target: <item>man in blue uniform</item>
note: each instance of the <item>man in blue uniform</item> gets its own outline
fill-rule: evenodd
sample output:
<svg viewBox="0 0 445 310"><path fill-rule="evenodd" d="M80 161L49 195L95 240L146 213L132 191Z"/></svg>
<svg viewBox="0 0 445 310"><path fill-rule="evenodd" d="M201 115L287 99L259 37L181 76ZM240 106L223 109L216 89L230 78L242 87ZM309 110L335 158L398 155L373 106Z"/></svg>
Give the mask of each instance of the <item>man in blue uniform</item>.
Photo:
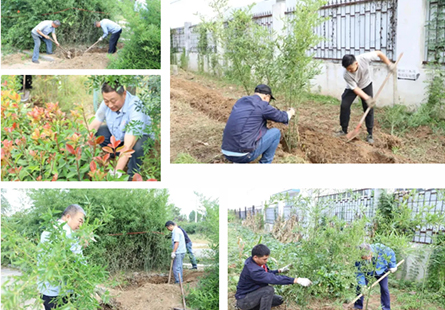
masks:
<svg viewBox="0 0 445 310"><path fill-rule="evenodd" d="M175 280L175 283L183 282L183 260L185 256L186 250L185 240L184 235L181 229L172 221L167 221L165 226L168 230L172 232L172 248L171 257L173 260L173 265L172 267Z"/></svg>
<svg viewBox="0 0 445 310"><path fill-rule="evenodd" d="M289 270L290 265L284 267L277 270L270 270L267 264L268 259L270 255L270 251L268 247L262 244L258 244L252 249L251 256L246 260L237 286L237 290L235 296L238 308L244 310L256 309L261 310L269 310L273 307L281 305L284 301L282 297L274 294L274 288L268 284L288 285L297 283L305 287L313 284L308 278L293 278L278 274Z"/></svg>
<svg viewBox="0 0 445 310"><path fill-rule="evenodd" d="M368 279L373 278L371 279L379 280L385 273L389 271L393 273L397 271L396 257L394 251L390 248L381 244L369 244L365 243L359 246L362 252L362 260L355 263L358 269L357 276L358 283L357 290L357 295L364 291L366 293L368 289ZM390 310L390 295L388 287L388 278L386 277L379 282L381 295L381 302L382 310ZM355 302L354 307L356 309L363 309L364 295L360 299Z"/></svg>
<svg viewBox="0 0 445 310"><path fill-rule="evenodd" d="M236 163L250 163L261 155L260 163L272 163L274 155L280 141L281 134L279 129L275 128L267 129L267 122L269 120L287 124L296 111L292 108L287 111L281 111L271 106L269 103L274 98L269 86L263 84L256 86L254 95L243 97L237 101L233 107L225 128L224 130L222 144L222 152L229 161Z"/></svg>
<svg viewBox="0 0 445 310"><path fill-rule="evenodd" d="M53 39L57 46L61 46L60 45L57 40L56 34L55 33L55 29L61 25L60 20L46 20L39 23L36 27L32 29L31 34L34 41L34 47L32 59L32 63L39 63L39 51L42 39L46 45L46 50L47 54L52 54L52 42L50 39L49 34L52 33Z"/></svg>
<svg viewBox="0 0 445 310"><path fill-rule="evenodd" d="M143 143L150 138L145 128L151 124L151 120L149 116L145 114L137 108L141 102L138 97L125 90L123 86L117 84L112 86L106 82L102 86L102 92L103 100L99 108L96 113L95 118L89 126L89 130L96 130L96 136L104 136L105 139L101 146L107 146L110 142L112 134L124 147L120 152L133 149L135 151L130 159L128 156L120 156L115 171L109 171L113 175L117 173L120 176L119 170L123 170L128 162L128 167L127 172L131 181L133 174L139 171L142 164L144 154ZM106 125L101 124L106 120Z"/></svg>
<svg viewBox="0 0 445 310"><path fill-rule="evenodd" d="M189 256L190 261L192 265L192 268L190 269L198 269L197 266L197 262L195 257L193 253L192 246L192 242L185 230L180 226L178 226L182 231L184 235L186 246L187 252Z"/></svg>
<svg viewBox="0 0 445 310"><path fill-rule="evenodd" d="M95 26L99 28L100 26L102 29L104 34L99 39L100 42L104 39L111 33L111 36L109 42L109 48L108 52L109 54L113 54L116 52L116 48L117 42L122 32L122 28L116 23L112 21L107 19L104 19L100 21L95 21Z"/></svg>

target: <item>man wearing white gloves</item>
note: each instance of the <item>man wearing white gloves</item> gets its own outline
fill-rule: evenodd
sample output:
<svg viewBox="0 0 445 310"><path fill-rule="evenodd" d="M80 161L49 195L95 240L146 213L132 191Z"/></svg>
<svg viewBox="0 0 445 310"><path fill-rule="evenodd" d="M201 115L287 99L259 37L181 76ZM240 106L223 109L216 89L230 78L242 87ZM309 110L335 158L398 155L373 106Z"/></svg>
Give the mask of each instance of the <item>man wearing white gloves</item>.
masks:
<svg viewBox="0 0 445 310"><path fill-rule="evenodd" d="M179 281L183 282L183 262L186 252L186 247L184 235L181 229L172 221L167 221L165 226L168 230L172 232L172 248L171 257L174 261L173 262L173 271L175 279L175 283L179 283ZM179 272L181 278L177 277Z"/></svg>
<svg viewBox="0 0 445 310"><path fill-rule="evenodd" d="M361 293L365 295L368 290L368 279L371 278L380 279L385 273L389 271L393 273L397 271L396 257L394 251L390 248L381 244L371 244L364 243L358 247L362 252L362 260L355 263L356 267L358 268L357 277L358 282L357 295ZM379 282L381 295L381 304L382 310L390 310L390 295L388 287L388 277L386 277ZM354 307L356 309L363 309L364 295L360 299L355 302Z"/></svg>
<svg viewBox="0 0 445 310"><path fill-rule="evenodd" d="M267 265L270 252L269 248L262 244L257 244L252 250L251 256L245 262L237 287L237 291L235 297L237 301L236 305L239 309L244 310L256 309L263 310L268 310L274 307L281 305L284 301L282 297L274 294L274 288L268 284L288 285L293 284L299 284L306 287L313 283L307 278L293 278L278 274L289 270L290 264L277 270L270 270Z"/></svg>
<svg viewBox="0 0 445 310"><path fill-rule="evenodd" d="M269 104L271 100L275 99L269 86L261 84L254 89L254 95L240 98L234 105L224 130L223 135L221 151L228 160L235 163L249 163L261 156L259 163L268 164L272 162L282 134L278 128L267 128L267 121L270 120L281 123L288 124L291 118L295 114L295 110L292 108L287 111L280 111Z"/></svg>

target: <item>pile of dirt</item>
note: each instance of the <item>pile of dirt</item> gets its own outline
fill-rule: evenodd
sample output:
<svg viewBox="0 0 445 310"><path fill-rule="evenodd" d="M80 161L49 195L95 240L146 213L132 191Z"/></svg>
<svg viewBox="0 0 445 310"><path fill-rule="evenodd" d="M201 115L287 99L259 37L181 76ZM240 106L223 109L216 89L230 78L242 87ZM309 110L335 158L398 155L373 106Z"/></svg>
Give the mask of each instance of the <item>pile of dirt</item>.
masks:
<svg viewBox="0 0 445 310"><path fill-rule="evenodd" d="M120 310L170 310L174 308L183 308L182 303L182 298L179 284L167 284L168 279L168 275L164 274L149 274L136 272L126 278L128 285L122 288L109 289L112 300L110 304L102 305L103 310L109 309ZM203 275L203 271L197 271L183 270L185 295L188 289L195 286L198 281L198 277ZM174 281L172 276L172 283Z"/></svg>
<svg viewBox="0 0 445 310"><path fill-rule="evenodd" d="M408 147L401 139L383 132L378 125L378 119L374 130L374 144L370 145L365 140L367 134L364 127L357 139L347 143L346 137L336 137L334 133L339 128L338 123L339 106L307 102L298 109L298 129L300 140L297 147L289 151L284 138L289 130L287 125L270 122L269 127L275 127L280 129L282 133L281 147L276 151L275 162L320 163L408 163L413 162L398 149ZM187 104L194 109L205 114L223 129L233 106L240 94L233 91L228 97L223 95L228 89L209 86L209 82L202 81L199 77L187 72L188 73L171 77L171 101L172 107L177 106L178 102ZM198 133L202 134L205 129L191 131L188 136L179 133L175 126L188 127L193 123L193 118L188 121L189 124L179 124L177 120L171 122L171 136L173 149L173 140L181 145L174 145L177 149L183 148L195 138L191 135ZM219 146L210 148L200 147L199 153L195 148L190 148L190 154L199 160L204 156L209 163L208 158L220 152ZM351 115L351 128L357 123L362 114L361 109L353 108ZM222 131L213 133L220 144L222 136ZM439 154L431 161L440 161ZM219 157L217 162L226 162ZM178 133L182 137L176 137L174 133ZM199 123L195 127L204 125ZM278 101L276 105L281 106Z"/></svg>

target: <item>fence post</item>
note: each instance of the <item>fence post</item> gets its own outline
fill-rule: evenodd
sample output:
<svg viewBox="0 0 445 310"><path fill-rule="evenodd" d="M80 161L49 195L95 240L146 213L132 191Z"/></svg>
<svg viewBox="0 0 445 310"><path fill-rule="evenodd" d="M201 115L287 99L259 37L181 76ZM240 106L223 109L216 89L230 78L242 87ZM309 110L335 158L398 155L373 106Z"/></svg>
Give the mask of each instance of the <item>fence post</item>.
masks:
<svg viewBox="0 0 445 310"><path fill-rule="evenodd" d="M189 22L185 22L184 25L184 45L186 56L190 55L189 54L189 51L191 47L191 23Z"/></svg>

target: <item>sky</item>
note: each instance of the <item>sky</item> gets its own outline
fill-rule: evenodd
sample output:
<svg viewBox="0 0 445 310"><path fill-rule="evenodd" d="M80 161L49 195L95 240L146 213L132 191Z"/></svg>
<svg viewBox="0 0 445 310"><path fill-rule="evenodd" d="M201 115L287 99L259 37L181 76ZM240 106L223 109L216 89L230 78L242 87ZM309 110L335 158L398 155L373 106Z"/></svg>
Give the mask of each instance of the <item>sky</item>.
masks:
<svg viewBox="0 0 445 310"><path fill-rule="evenodd" d="M202 20L197 16L195 14L198 10L200 14L208 17L212 17L213 13L212 9L208 6L209 0L170 0L170 27L173 28L183 27L185 22L190 22L193 24L197 24ZM275 0L268 0L264 1L260 0L256 1L250 0L229 0L229 5L231 8L244 7L250 4L262 2L275 3Z"/></svg>

